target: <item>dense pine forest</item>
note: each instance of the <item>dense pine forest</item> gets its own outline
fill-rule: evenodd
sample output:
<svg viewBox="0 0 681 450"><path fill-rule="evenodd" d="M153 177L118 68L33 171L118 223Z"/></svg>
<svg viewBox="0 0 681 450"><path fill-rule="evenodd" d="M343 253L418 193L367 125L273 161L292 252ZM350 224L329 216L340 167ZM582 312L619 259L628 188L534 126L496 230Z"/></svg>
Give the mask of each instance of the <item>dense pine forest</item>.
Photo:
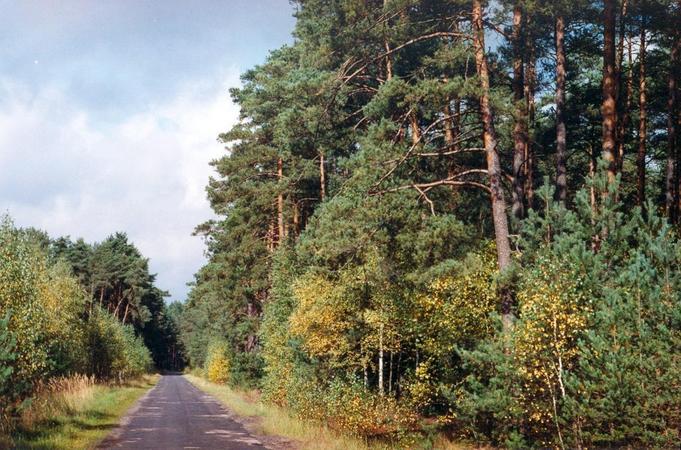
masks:
<svg viewBox="0 0 681 450"><path fill-rule="evenodd" d="M501 447L678 447L681 443L681 248L679 237L681 130L681 3L675 0L542 1L376 0L297 0L294 43L272 51L266 62L247 71L230 95L242 110L239 123L219 137L227 149L206 189L217 218L196 227L207 243L208 262L197 274L188 299L177 316L188 363L216 381L262 389L264 400L290 409L299 415L371 439L393 441L439 429L462 441ZM171 326L154 321L162 298L143 267L139 302L121 302L120 290L94 266L85 270L73 264L74 276L91 291L95 305L136 328ZM126 246L121 235L97 246L57 241L51 248L72 255ZM157 363L168 364L167 343L163 354L154 354ZM58 267L43 269L53 276Z"/></svg>
<svg viewBox="0 0 681 450"><path fill-rule="evenodd" d="M0 224L0 390L0 435L13 430L17 421L30 407L35 395L50 388L50 382L85 376L97 381L119 383L156 369L178 370L183 367L184 361L178 337L178 305L166 305L163 298L168 294L154 286L155 276L149 272L148 261L123 233L115 233L100 243L90 244L81 239L74 241L67 237L51 238L44 232L31 228L17 228L8 216Z"/></svg>

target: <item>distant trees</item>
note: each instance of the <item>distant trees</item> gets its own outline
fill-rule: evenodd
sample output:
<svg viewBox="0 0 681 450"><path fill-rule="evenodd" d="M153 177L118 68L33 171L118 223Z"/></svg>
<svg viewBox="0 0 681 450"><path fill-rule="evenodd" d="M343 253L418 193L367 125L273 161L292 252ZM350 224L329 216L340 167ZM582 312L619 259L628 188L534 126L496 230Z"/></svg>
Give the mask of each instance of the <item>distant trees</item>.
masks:
<svg viewBox="0 0 681 450"><path fill-rule="evenodd" d="M57 238L49 247L48 252L52 260L66 262L79 283L80 287L88 292L87 309L89 313L97 308L105 310L124 325L131 325L137 335L141 336L151 352L156 366L163 369L177 369L182 367L181 347L177 341L176 324L168 314L164 299L168 294L154 286L155 276L149 272L148 261L128 239L124 233L115 233L100 243L90 245L79 239L74 242L67 237Z"/></svg>
<svg viewBox="0 0 681 450"><path fill-rule="evenodd" d="M0 342L0 427L10 426L13 415L32 394L36 385L52 377L79 374L93 375L100 379L123 379L139 375L151 369L154 361L159 368L181 368L183 361L174 319L167 315L163 301L164 293L153 286L153 276L148 273L147 262L123 234L117 234L92 247L81 240L74 242L67 238L52 240L44 233L31 229L16 229L8 217L4 217L0 229Z"/></svg>
<svg viewBox="0 0 681 450"><path fill-rule="evenodd" d="M662 421L640 410L650 428L634 429L634 411L612 406L625 396L596 387L613 381L587 342L609 355L620 354L630 400L651 402L632 380L645 378L652 366L676 387L673 358L629 360L636 343L619 353L615 315L626 324L621 331L629 339L636 310L658 319L638 322L642 331L660 319L666 328L652 345L667 355L678 355L677 290L661 301L659 272L675 280L676 229L665 226L678 220L678 2L603 1L595 2L383 0L297 1L295 43L272 52L264 63L248 71L232 96L241 109L241 121L221 137L229 152L213 163L217 173L207 189L217 219L196 228L206 239L210 261L200 271L180 317L181 336L192 366L206 366L208 342L227 342L229 382L262 386L266 399L359 433L388 436L416 428L415 415L436 417L462 436L499 445L552 446L666 445L679 440L675 389L658 386ZM652 277L645 287L623 278L639 269ZM341 408L352 397L356 410ZM638 203L645 212L622 207ZM595 397L581 398L575 392L591 392Z"/></svg>

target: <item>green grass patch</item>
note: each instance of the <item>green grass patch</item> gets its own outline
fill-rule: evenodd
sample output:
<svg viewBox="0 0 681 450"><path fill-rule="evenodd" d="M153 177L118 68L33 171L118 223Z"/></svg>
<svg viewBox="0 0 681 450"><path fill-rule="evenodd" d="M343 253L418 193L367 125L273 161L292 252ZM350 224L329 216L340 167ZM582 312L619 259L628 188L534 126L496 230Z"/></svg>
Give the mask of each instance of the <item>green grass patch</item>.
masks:
<svg viewBox="0 0 681 450"><path fill-rule="evenodd" d="M10 448L33 450L57 450L92 449L117 426L121 418L132 405L158 381L158 376L146 376L137 380L120 385L109 385L97 384L64 393L52 394L36 402L35 411L22 418L10 438ZM60 404L57 408L51 407L47 413L41 413L43 405ZM58 399L50 399L51 395L59 397Z"/></svg>

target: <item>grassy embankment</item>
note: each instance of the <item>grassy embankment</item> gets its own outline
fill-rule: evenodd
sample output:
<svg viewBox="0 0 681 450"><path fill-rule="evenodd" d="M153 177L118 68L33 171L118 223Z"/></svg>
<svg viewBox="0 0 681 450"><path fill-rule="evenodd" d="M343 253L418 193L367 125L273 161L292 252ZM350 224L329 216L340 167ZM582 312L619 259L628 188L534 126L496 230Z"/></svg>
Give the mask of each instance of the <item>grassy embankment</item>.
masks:
<svg viewBox="0 0 681 450"><path fill-rule="evenodd" d="M368 442L362 439L342 434L321 424L297 418L290 411L271 405L267 405L260 401L257 392L247 392L237 391L226 385L215 384L193 374L186 374L185 377L195 386L219 400L238 415L256 419L256 424L255 432L266 435L280 436L290 439L295 442L295 448L303 450L323 449L328 450L376 450L400 448L405 446L396 446L385 443L375 442ZM439 437L433 442L411 443L407 448L422 449L461 450L467 447L452 442L444 437Z"/></svg>
<svg viewBox="0 0 681 450"><path fill-rule="evenodd" d="M58 450L91 449L117 426L121 417L140 397L156 384L158 375L150 375L121 384L100 384L87 377L77 377L54 380L42 388L31 404L24 412L9 437L0 437L0 448L12 448L32 450L53 449Z"/></svg>

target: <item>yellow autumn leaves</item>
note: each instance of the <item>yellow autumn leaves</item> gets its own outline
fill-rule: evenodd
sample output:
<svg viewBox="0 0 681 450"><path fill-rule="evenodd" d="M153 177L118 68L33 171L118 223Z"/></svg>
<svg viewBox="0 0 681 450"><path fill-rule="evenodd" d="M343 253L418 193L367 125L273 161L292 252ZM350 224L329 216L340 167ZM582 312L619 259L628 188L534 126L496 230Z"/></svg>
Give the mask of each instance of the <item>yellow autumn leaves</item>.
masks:
<svg viewBox="0 0 681 450"><path fill-rule="evenodd" d="M576 270L559 262L554 258L546 258L538 261L538 270L526 273L517 298L521 320L514 330L514 355L519 374L523 381L520 396L530 420L538 424L550 424L555 420L553 406L565 396L565 374L575 362L578 355L577 339L585 330L590 312L589 297L587 292L578 285L580 277Z"/></svg>
<svg viewBox="0 0 681 450"><path fill-rule="evenodd" d="M347 268L333 275L308 272L296 280L292 289L296 305L289 319L289 330L292 335L301 339L302 347L310 356L323 359L332 367L342 367L351 372L370 367L373 373L380 372L380 354L384 359L385 382L388 383L388 357L400 352L402 348L416 348L420 356L414 375L402 383L404 390L419 409L427 407L436 394L434 370L444 365L455 354L457 346L463 346L493 332L491 314L496 306L496 294L492 280L496 271L493 248L471 255L466 261L448 274L437 277L424 289L397 293L387 278L381 278L379 259L372 256L364 265Z"/></svg>
<svg viewBox="0 0 681 450"><path fill-rule="evenodd" d="M211 382L223 384L229 382L230 372L230 364L227 352L228 348L225 342L218 340L214 340L208 346L205 364L206 375Z"/></svg>

